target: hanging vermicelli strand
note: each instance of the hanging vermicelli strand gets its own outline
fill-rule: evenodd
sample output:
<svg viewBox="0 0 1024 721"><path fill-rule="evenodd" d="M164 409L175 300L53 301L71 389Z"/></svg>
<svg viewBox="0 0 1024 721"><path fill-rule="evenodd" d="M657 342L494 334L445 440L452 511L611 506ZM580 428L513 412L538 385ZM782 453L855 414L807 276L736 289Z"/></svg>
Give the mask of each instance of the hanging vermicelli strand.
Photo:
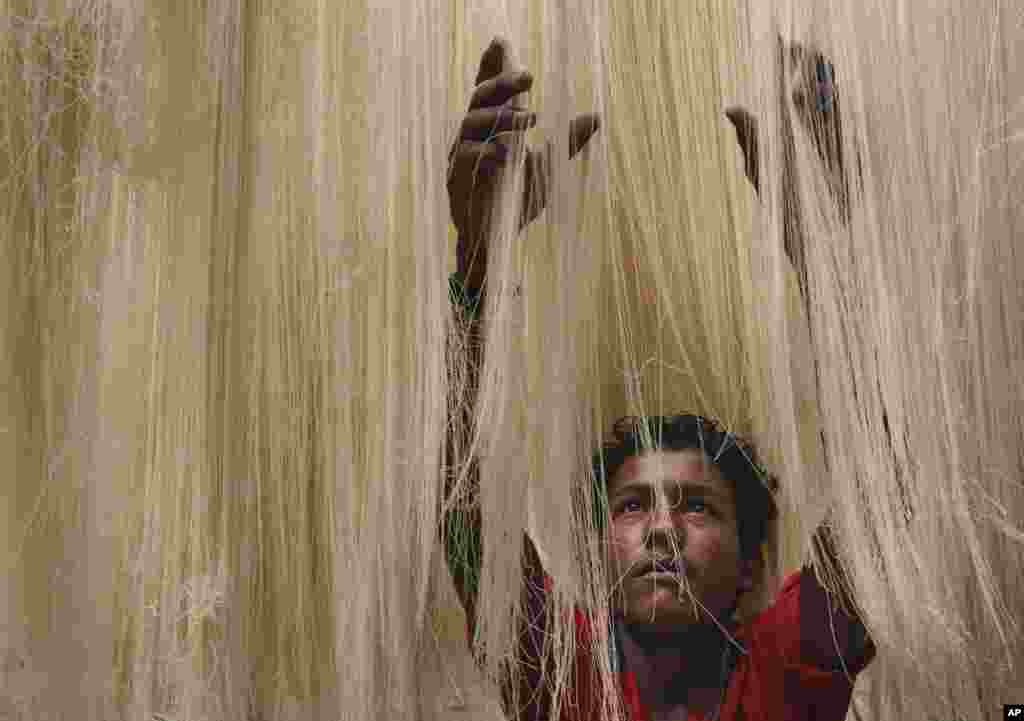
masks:
<svg viewBox="0 0 1024 721"><path fill-rule="evenodd" d="M838 225L828 187L815 173L807 135L797 137L801 221L805 231L815 362L821 371L820 404L830 475L813 479L799 457L788 458L783 476L797 507L806 507L813 494L830 500L838 544L868 626L879 649L879 661L868 674L872 694L864 717L979 718L996 713L999 699L1021 688L1018 578L1022 559L1018 526L1005 520L1020 513L1020 388L1009 383L1019 360L1019 330L1010 319L1019 309L1020 264L1016 258L1022 203L1009 191L1021 160L1019 104L1024 88L1012 67L1021 54L1020 11L998 3L925 5L905 3L834 3L827 9L795 3L786 15L755 9L753 27L766 57L778 22L786 34L822 45L833 55L847 124L842 138L846 157L861 157L864 163L846 169L855 194L849 228ZM774 385L785 386L792 371L781 353L773 353ZM762 77L763 98L779 93L773 79ZM766 179L778 179L779 165L769 162ZM815 519L799 517L805 533ZM778 234L777 215L767 223ZM780 403L774 415L788 415ZM771 126L762 138L772 143Z"/></svg>
<svg viewBox="0 0 1024 721"><path fill-rule="evenodd" d="M431 590L447 375L443 368L446 314L443 170L452 121L467 97L467 61L501 30L538 79L532 98L544 112L536 136L553 142L551 195L546 219L519 238L506 229L492 271L495 293L477 449L484 450L485 568L480 637L492 675L506 674L517 610L508 606L520 581L518 545L494 542L532 527L557 577L555 607L578 606L596 621L607 615L607 590L586 505L595 505L580 474L602 427L627 407L691 405L700 397L742 396L742 354L717 353L738 370L715 374L699 353L668 351L658 324L670 318L676 343L707 327L700 345L732 342L737 315L722 325L714 313L728 304L708 298L706 322L679 315L696 273L694 243L706 236L720 270L732 269L730 224L743 214L720 216L722 192L742 186L734 173L712 189L683 168L733 142L719 122L715 66L735 31L730 13L712 2L708 13L638 6L630 37L614 34L626 6L595 2L471 4L440 16L434 3L259 4L239 2L191 3L4 4L5 68L5 117L5 189L4 229L10 256L2 370L19 381L5 401L14 429L4 436L5 458L16 459L17 494L3 509L11 531L14 585L4 598L5 650L19 670L4 677L21 714L56 712L33 679L58 672L31 609L33 597L66 598L61 627L90 628L77 612L91 605L38 575L58 551L44 542L55 522L69 528L63 550L94 589L117 577L110 596L88 592L117 621L108 644L97 635L92 660L113 644L115 686L97 681L95 693L132 718L314 718L340 708L347 718L414 717L419 675L432 664L419 655ZM574 168L566 165L564 128L578 111L602 112L630 86L641 90L631 104L657 119L654 154L623 96L615 134ZM573 628L556 614L550 653L555 690L568 683ZM648 79L650 63L631 60L651 36L674 69ZM703 53L695 64L678 54L670 28L684 29ZM100 535L79 560L69 529ZM77 187L70 212L54 193ZM692 225L699 217L724 226L711 233ZM66 515L77 494L84 494L77 520ZM681 212L651 224L666 207Z"/></svg>

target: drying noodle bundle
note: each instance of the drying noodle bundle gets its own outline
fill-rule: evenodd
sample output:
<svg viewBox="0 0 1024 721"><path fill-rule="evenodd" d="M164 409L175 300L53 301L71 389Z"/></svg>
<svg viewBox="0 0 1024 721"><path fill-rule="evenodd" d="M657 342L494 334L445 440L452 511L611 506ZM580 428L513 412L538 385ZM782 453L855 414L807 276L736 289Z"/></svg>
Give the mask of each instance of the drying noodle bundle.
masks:
<svg viewBox="0 0 1024 721"><path fill-rule="evenodd" d="M616 416L698 412L756 439L781 483L782 522L764 550L769 561L762 594L740 610L752 615L807 554L828 586L848 583L879 651L854 700L861 718L986 718L1024 692L1021 632L1024 494L1024 266L1017 248L1024 208L1016 189L1024 155L1024 14L1009 3L971 0L774 0L767 2L624 0L0 1L0 526L0 719L364 719L501 718L497 687L514 675L524 531L533 537L552 580L548 683L568 689L576 654L573 607L598 630L591 661L605 682L607 719L619 717L604 631L610 601L589 476L591 454ZM500 33L536 80L527 100L540 116L527 141L553 144L549 207L525 232L516 233L523 155L504 176L490 245L484 355L475 402L468 414L464 340L448 294L454 247L444 178L483 48ZM779 37L822 49L834 63L843 117L844 199L799 123ZM483 556L471 659L439 532L450 505L443 479L467 488L469 454L479 457ZM759 119L761 189L754 195L724 108L741 103ZM828 511L848 579L837 579L804 542ZM602 128L578 157L568 160L569 120L598 111ZM805 240L806 281L801 285L783 247L793 227ZM444 453L450 432L467 441L459 457Z"/></svg>
<svg viewBox="0 0 1024 721"><path fill-rule="evenodd" d="M1020 229L1024 205L1013 189L1021 172L1024 86L1019 70L1024 50L1020 9L1004 4L833 2L825 7L752 8L751 28L765 36L779 28L784 35L810 38L834 59L844 112L843 147L853 199L849 223L844 223L805 136L796 140L796 187L806 236L811 348L817 378L824 456L815 464L796 445L798 417L789 400L794 348L774 344L770 352L773 434L785 458L786 499L806 538L828 502L844 565L880 656L868 674L870 717L985 718L1024 689L1020 651L1021 504L1024 498L1021 458L1021 287ZM759 80L764 139L773 139L793 107L771 102L785 78L764 76ZM782 299L785 280L775 245L767 242L760 264L777 270L764 276L777 287L766 329L795 323ZM765 236L780 238L781 199L777 193L763 206ZM765 43L759 57L766 62L773 50Z"/></svg>

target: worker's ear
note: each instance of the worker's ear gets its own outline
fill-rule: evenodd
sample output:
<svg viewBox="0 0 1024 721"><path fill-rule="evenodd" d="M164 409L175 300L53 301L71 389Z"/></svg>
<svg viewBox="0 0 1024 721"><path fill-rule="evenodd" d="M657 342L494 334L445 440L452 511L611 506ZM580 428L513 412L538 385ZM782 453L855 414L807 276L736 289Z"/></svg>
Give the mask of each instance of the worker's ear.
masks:
<svg viewBox="0 0 1024 721"><path fill-rule="evenodd" d="M760 193L759 161L758 128L758 121L747 109L740 107L731 107L725 111L726 116L732 123L737 135L737 140L744 157L745 172L748 179L754 188L755 192Z"/></svg>

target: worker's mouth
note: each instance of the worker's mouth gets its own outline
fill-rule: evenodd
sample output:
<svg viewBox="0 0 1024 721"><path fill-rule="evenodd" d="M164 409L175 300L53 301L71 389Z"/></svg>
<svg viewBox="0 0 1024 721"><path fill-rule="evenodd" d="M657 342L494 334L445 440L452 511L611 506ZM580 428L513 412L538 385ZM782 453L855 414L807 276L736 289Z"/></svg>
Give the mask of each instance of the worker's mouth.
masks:
<svg viewBox="0 0 1024 721"><path fill-rule="evenodd" d="M634 577L653 580L664 579L678 583L680 578L686 574L686 563L681 559L671 557L665 558L650 559L638 565L635 570Z"/></svg>

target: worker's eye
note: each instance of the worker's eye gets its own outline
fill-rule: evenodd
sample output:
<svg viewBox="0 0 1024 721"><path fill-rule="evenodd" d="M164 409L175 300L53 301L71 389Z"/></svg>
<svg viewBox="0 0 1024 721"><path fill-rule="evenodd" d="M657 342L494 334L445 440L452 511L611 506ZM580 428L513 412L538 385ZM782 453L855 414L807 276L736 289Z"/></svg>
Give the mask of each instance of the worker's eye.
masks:
<svg viewBox="0 0 1024 721"><path fill-rule="evenodd" d="M645 512L646 508L645 504L640 499L634 498L628 498L619 502L615 510L615 515L618 515L626 513L640 513Z"/></svg>
<svg viewBox="0 0 1024 721"><path fill-rule="evenodd" d="M710 513L712 510L711 506L701 499L697 498L687 499L684 504L686 512L701 513Z"/></svg>

